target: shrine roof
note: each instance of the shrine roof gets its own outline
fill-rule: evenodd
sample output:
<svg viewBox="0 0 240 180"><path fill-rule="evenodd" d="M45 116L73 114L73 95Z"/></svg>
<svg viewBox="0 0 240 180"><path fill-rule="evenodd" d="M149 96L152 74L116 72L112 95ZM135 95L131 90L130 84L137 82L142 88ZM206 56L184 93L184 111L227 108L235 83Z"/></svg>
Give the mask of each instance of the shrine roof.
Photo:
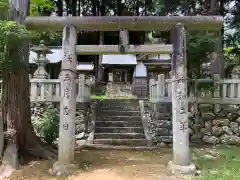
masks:
<svg viewBox="0 0 240 180"><path fill-rule="evenodd" d="M94 69L94 65L89 63L83 64L85 63L81 63L77 65L77 70L79 70L92 71Z"/></svg>
<svg viewBox="0 0 240 180"><path fill-rule="evenodd" d="M113 55L107 54L109 55L103 55L102 60L102 64L117 65L136 65L137 63L137 59L136 55L126 54L117 54Z"/></svg>
<svg viewBox="0 0 240 180"><path fill-rule="evenodd" d="M137 65L137 60L141 60L145 63L155 64L164 64L168 62L170 62L171 56L167 54L151 55L144 55L137 57L136 55L128 54L104 54L102 58L102 64L117 65ZM51 64L58 63L62 60L64 53L63 55L62 47L60 46L58 47L49 47L52 52L52 54L48 54L46 55L48 60L50 61L49 63ZM79 70L93 70L93 68L92 64L88 64L82 64L78 65ZM29 58L29 63L32 64L36 64L35 60L37 57L37 53L30 51Z"/></svg>

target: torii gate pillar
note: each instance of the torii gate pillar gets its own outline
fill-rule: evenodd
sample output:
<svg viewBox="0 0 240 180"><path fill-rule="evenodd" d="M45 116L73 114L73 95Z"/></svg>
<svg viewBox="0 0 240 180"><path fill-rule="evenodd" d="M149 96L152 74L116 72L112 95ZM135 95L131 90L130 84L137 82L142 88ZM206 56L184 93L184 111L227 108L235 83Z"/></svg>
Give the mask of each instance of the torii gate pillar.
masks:
<svg viewBox="0 0 240 180"><path fill-rule="evenodd" d="M169 162L168 166L170 170L173 174L195 174L196 170L195 166L190 163L189 146L189 142L188 119L188 111L187 88L187 79L186 44L185 30L183 24L178 24L173 27L172 36L173 51L172 58L172 115L173 137L173 161Z"/></svg>
<svg viewBox="0 0 240 180"><path fill-rule="evenodd" d="M76 102L76 69L77 59L76 48L77 32L74 26L70 25L66 25L63 30L63 39L62 46L64 54L62 61L61 73L60 74L61 89L60 112L59 136L58 153L58 160L53 166L53 174L60 175L66 175L70 174L72 170L76 168L74 164L75 140L75 124Z"/></svg>

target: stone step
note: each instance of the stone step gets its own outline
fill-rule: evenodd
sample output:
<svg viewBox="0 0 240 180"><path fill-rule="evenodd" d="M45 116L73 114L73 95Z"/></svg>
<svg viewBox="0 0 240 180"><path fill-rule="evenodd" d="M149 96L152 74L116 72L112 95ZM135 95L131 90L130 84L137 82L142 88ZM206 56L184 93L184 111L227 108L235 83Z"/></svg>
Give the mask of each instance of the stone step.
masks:
<svg viewBox="0 0 240 180"><path fill-rule="evenodd" d="M141 108L137 105L133 105L119 104L108 104L104 105L100 105L99 107L99 110L122 110L135 111L139 111L140 109Z"/></svg>
<svg viewBox="0 0 240 180"><path fill-rule="evenodd" d="M141 121L141 117L140 115L138 116L109 116L105 115L103 116L99 115L101 116L97 116L97 121Z"/></svg>
<svg viewBox="0 0 240 180"><path fill-rule="evenodd" d="M99 103L100 106L107 108L117 108L132 107L139 107L139 103L124 103L118 102L120 103Z"/></svg>
<svg viewBox="0 0 240 180"><path fill-rule="evenodd" d="M120 104L118 103L123 104L139 104L139 101L134 99L106 99L99 102L102 104L115 104L113 103L118 104Z"/></svg>
<svg viewBox="0 0 240 180"><path fill-rule="evenodd" d="M102 110L99 112L99 116L106 116L104 115L109 116L117 116L115 115L120 116L139 116L140 114L140 112L138 111L128 111L124 110L126 111L122 110Z"/></svg>
<svg viewBox="0 0 240 180"><path fill-rule="evenodd" d="M122 145L137 146L142 146L147 145L146 140L144 139L95 139L94 142L94 144L102 144L117 145Z"/></svg>
<svg viewBox="0 0 240 180"><path fill-rule="evenodd" d="M145 137L143 133L96 133L94 134L95 138L96 139L144 139Z"/></svg>
<svg viewBox="0 0 240 180"><path fill-rule="evenodd" d="M140 121L96 121L95 123L95 127L142 127L142 122Z"/></svg>
<svg viewBox="0 0 240 180"><path fill-rule="evenodd" d="M142 127L96 127L95 129L95 133L144 133L144 131Z"/></svg>
<svg viewBox="0 0 240 180"><path fill-rule="evenodd" d="M109 150L134 150L138 151L149 150L156 150L160 148L157 146L131 146L123 145L119 145L115 146L117 145L100 144L86 144L85 146L84 144L84 149L92 149Z"/></svg>

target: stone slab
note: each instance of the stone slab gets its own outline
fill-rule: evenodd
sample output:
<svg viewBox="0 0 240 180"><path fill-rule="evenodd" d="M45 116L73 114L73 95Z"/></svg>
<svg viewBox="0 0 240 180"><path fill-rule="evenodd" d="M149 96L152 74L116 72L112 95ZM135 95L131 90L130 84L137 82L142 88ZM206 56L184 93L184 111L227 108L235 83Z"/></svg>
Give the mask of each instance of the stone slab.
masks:
<svg viewBox="0 0 240 180"><path fill-rule="evenodd" d="M192 176L196 174L196 166L193 164L187 165L189 166L184 166L173 164L173 163L171 160L168 164L168 169L172 174L177 175L192 175Z"/></svg>

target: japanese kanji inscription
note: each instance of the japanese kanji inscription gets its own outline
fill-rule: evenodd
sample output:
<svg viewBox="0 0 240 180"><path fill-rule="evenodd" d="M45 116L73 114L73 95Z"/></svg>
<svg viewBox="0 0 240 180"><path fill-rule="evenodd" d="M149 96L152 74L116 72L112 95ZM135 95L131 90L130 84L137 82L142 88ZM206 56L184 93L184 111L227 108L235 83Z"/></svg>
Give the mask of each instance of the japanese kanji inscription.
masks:
<svg viewBox="0 0 240 180"><path fill-rule="evenodd" d="M188 130L188 122L180 120L180 128L179 126L180 130L180 131L184 132Z"/></svg>
<svg viewBox="0 0 240 180"><path fill-rule="evenodd" d="M72 53L65 53L64 56L64 60L70 62L72 62L73 57Z"/></svg>
<svg viewBox="0 0 240 180"><path fill-rule="evenodd" d="M64 106L63 111L64 109L63 113L64 111L64 115L69 115L69 114L71 110L72 109L70 109L66 106Z"/></svg>
<svg viewBox="0 0 240 180"><path fill-rule="evenodd" d="M71 85L71 81L72 81L71 75L67 73L66 75L65 73L64 82L65 83L68 85Z"/></svg>
<svg viewBox="0 0 240 180"><path fill-rule="evenodd" d="M70 90L71 89L68 88L64 89L64 97L69 98L71 96L69 94Z"/></svg>
<svg viewBox="0 0 240 180"><path fill-rule="evenodd" d="M64 130L68 130L68 124L66 122L64 125L63 123L63 128Z"/></svg>

